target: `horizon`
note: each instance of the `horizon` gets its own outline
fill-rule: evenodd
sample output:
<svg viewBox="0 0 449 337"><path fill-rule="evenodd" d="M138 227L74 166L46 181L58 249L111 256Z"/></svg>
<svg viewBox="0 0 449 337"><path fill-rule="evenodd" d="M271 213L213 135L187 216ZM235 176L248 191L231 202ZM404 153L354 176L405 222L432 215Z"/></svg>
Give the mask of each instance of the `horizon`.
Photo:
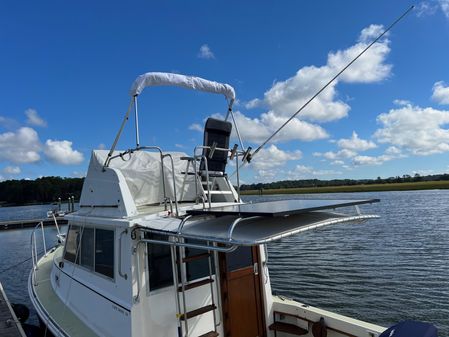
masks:
<svg viewBox="0 0 449 337"><path fill-rule="evenodd" d="M25 12L21 3L10 3L0 11L2 54L0 85L2 96L0 107L0 180L36 179L43 176L82 177L87 171L91 148L109 149L129 102L128 90L137 76L149 71L165 71L197 76L231 85L236 89L237 101L234 110L244 144L256 148L291 115L386 27L411 5L408 1L380 1L369 3L352 0L338 3L328 1L275 4L267 1L226 4L194 4L188 3L152 4L137 2L132 5L113 2L107 5L84 3L29 3ZM241 174L241 183L246 184L293 180L374 179L384 177L445 174L449 172L449 70L447 64L449 50L449 0L430 0L419 2L415 9L330 86L266 147ZM168 151L192 152L194 146L202 143L202 130L206 117L224 115L227 104L222 97L176 88L146 88L140 97L139 108L142 145L157 145ZM118 149L133 147L133 122L131 117Z"/></svg>

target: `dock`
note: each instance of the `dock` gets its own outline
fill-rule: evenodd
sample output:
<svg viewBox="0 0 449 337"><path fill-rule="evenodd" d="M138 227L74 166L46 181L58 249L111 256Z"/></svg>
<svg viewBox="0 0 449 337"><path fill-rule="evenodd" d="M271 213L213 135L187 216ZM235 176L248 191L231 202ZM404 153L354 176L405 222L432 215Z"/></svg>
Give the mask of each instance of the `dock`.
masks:
<svg viewBox="0 0 449 337"><path fill-rule="evenodd" d="M0 231L4 230L13 229L18 229L35 227L36 225L42 221L44 226L54 226L54 220L51 218L43 218L38 219L15 220L4 221L0 221ZM67 224L68 221L62 217L58 217L56 218L58 225L63 225Z"/></svg>
<svg viewBox="0 0 449 337"><path fill-rule="evenodd" d="M25 333L13 310L0 281L0 336L5 337L26 337Z"/></svg>

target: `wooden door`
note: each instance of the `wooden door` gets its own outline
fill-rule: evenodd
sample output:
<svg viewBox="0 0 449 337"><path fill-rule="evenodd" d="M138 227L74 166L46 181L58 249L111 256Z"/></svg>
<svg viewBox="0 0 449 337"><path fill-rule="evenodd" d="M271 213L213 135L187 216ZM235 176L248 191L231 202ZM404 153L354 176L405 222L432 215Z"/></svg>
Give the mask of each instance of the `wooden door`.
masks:
<svg viewBox="0 0 449 337"><path fill-rule="evenodd" d="M265 336L264 322L259 272L259 255L256 247L241 247L231 253L221 254L220 263L220 273L221 277L225 335L227 337L260 337Z"/></svg>

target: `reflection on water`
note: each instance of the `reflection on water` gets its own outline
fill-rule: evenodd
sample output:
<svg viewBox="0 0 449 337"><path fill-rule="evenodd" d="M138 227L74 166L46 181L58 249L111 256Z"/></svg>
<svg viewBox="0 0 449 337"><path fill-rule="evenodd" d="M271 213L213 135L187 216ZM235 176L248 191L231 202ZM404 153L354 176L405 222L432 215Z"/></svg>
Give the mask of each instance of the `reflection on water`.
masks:
<svg viewBox="0 0 449 337"><path fill-rule="evenodd" d="M433 322L439 329L439 336L449 336L449 191L432 191L395 192L267 196L259 197L245 197L246 200L274 200L291 198L304 199L346 199L379 198L381 203L361 206L362 211L381 215L381 219L371 220L362 224L340 224L309 232L269 244L269 265L273 291L312 305L370 322L386 326L405 319L413 319ZM0 232L0 270L30 256L29 246L31 229ZM26 282L31 265L30 261L0 275L1 280L11 300L28 303L26 288ZM55 237L55 231L47 228L47 236ZM0 209L0 216L5 217L4 209ZM10 209L17 213L25 209Z"/></svg>

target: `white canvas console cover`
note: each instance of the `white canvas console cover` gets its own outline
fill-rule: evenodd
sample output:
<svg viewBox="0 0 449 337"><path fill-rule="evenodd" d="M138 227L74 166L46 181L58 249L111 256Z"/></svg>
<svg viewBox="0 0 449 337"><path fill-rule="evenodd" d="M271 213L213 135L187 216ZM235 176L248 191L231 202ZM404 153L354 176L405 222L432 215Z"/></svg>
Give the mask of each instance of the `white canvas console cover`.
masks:
<svg viewBox="0 0 449 337"><path fill-rule="evenodd" d="M124 155L123 159L119 157L111 160L108 168L119 172L124 178L128 187L136 207L146 205L161 203L164 197L160 154L157 152L137 151L129 155ZM103 166L108 154L108 150L93 150L85 184L87 187L92 180L102 180L104 175ZM171 152L174 161L175 179L177 190L177 196L180 197L184 176L181 172L185 171L186 163L179 158L187 156L184 152ZM164 168L165 185L167 196L174 200L172 169L170 161L166 158ZM196 195L194 178L189 176L184 187L184 200L195 200ZM112 156L118 155L121 152L115 151ZM96 204L101 205L102 201L97 199ZM83 192L87 194L87 191L83 187ZM81 200L81 205L83 202L83 194Z"/></svg>
<svg viewBox="0 0 449 337"><path fill-rule="evenodd" d="M175 86L182 87L199 91L202 91L211 93L222 94L229 100L234 101L235 99L235 92L232 86L229 85L208 80L198 77L170 73L156 72L148 72L138 77L134 82L130 90L130 95L135 96L139 95L145 87L154 86Z"/></svg>

